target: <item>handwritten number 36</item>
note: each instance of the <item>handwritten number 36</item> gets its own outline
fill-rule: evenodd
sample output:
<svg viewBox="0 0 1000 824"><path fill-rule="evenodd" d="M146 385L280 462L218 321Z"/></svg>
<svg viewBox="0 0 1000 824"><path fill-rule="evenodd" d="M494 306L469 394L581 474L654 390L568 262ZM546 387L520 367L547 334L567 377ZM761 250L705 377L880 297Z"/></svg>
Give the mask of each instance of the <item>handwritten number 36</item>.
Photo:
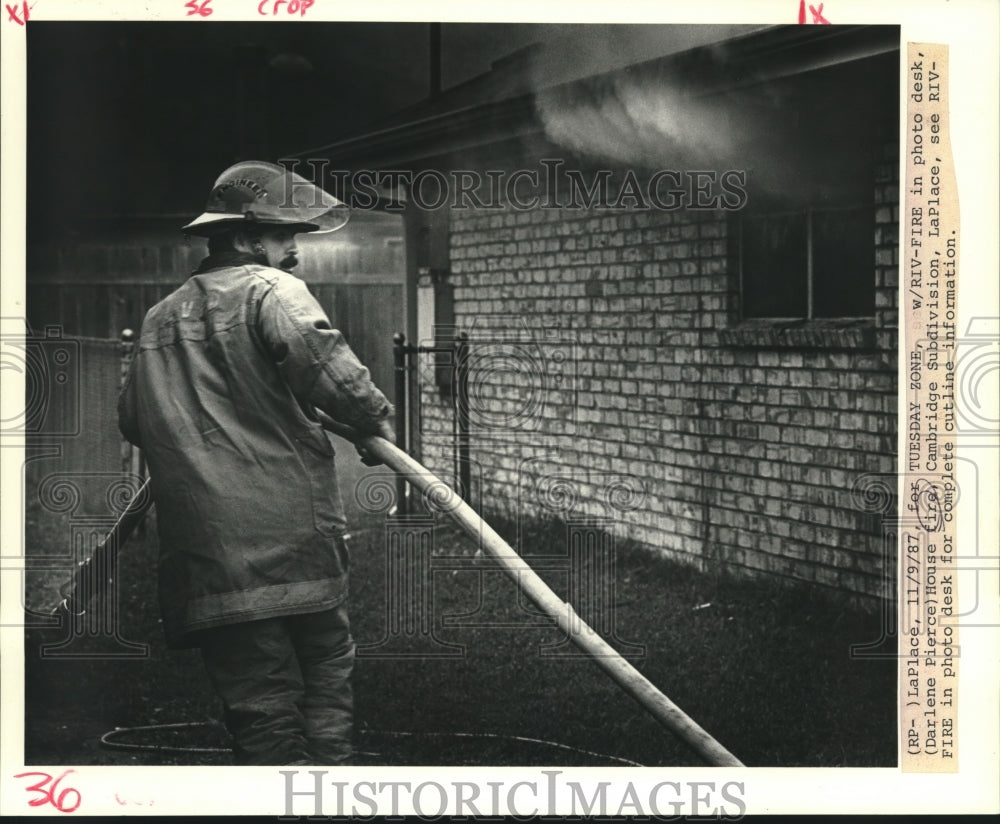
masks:
<svg viewBox="0 0 1000 824"><path fill-rule="evenodd" d="M59 811L65 813L71 813L79 807L82 799L80 793L75 788L67 787L57 793L60 782L67 775L75 771L71 769L64 772L53 780L51 775L41 772L27 772L13 776L17 778L24 778L39 776L42 780L26 788L26 792L36 792L38 796L28 801L29 806L35 807L50 803Z"/></svg>

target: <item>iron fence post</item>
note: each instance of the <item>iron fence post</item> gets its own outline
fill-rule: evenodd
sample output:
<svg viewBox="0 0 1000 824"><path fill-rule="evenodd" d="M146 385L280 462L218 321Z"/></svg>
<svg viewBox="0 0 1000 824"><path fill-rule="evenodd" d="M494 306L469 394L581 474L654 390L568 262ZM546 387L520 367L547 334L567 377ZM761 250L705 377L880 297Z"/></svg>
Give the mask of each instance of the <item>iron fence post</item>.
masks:
<svg viewBox="0 0 1000 824"><path fill-rule="evenodd" d="M471 498L470 412L469 403L469 383L468 379L469 345L468 334L462 331L457 337L455 349L456 390L455 394L456 414L456 437L457 477L461 496L467 503Z"/></svg>
<svg viewBox="0 0 1000 824"><path fill-rule="evenodd" d="M408 396L407 353L406 338L404 333L398 332L393 336L393 341L396 413L395 418L395 428L397 444L403 451L408 451L407 423L408 411ZM407 504L407 484L403 474L397 474L396 485L396 504L397 514L406 514L408 509Z"/></svg>
<svg viewBox="0 0 1000 824"><path fill-rule="evenodd" d="M120 375L119 392L124 388L134 348L134 333L129 327L120 331ZM126 438L122 437L121 442L120 453L122 474L127 475L133 471L133 447Z"/></svg>

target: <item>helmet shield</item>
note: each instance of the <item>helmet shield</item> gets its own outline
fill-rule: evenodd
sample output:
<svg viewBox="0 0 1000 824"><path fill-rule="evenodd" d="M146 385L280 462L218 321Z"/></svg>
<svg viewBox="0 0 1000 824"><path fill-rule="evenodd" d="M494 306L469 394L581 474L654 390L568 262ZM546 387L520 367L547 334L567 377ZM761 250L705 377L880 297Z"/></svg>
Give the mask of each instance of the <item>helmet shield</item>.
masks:
<svg viewBox="0 0 1000 824"><path fill-rule="evenodd" d="M300 232L329 232L343 227L348 221L349 211L345 204L299 175L289 171L278 165L260 161L245 161L230 167L215 182L204 213L183 228L187 232L204 236L239 225L296 225Z"/></svg>

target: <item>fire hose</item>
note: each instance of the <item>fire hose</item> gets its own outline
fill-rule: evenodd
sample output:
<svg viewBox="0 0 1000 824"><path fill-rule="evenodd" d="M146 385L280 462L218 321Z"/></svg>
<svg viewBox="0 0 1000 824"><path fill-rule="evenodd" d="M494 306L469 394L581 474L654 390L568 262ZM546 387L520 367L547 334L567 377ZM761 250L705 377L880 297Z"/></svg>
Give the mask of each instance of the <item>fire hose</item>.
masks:
<svg viewBox="0 0 1000 824"><path fill-rule="evenodd" d="M451 488L405 452L383 438L375 436L362 437L353 429L319 412L324 428L353 442L356 446L406 478L409 483L424 493L431 505L450 516L464 531L471 535L539 609L560 628L578 648L592 658L601 669L659 722L684 742L707 763L714 766L744 766L740 761L627 661L578 615L570 604L560 599L527 563ZM63 592L64 599L56 610L69 615L83 614L91 600L103 590L106 581L99 571L112 569L110 562L144 516L152 501L148 480L132 498L107 537L77 569Z"/></svg>

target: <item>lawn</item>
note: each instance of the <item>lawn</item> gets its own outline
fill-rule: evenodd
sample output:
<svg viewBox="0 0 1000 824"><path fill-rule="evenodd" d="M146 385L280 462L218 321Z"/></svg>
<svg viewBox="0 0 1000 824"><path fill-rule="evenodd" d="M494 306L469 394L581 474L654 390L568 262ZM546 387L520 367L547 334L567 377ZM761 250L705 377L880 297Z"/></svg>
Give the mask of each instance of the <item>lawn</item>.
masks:
<svg viewBox="0 0 1000 824"><path fill-rule="evenodd" d="M359 653L354 680L361 761L381 765L697 765L700 759L618 688L594 663L564 644L564 636L519 599L516 585L441 515L434 523L431 562L414 550L395 557L402 567L390 565L385 518L352 507L352 585L350 606ZM893 766L896 762L896 672L894 661L851 658L850 647L880 638L879 612L850 608L838 593L702 573L618 542L612 572L567 564L565 527L558 524L522 524L520 551L561 596L584 594L578 612L596 617L611 642L650 680L748 766ZM26 763L31 764L229 764L225 735L211 722L220 716L196 652L165 650L155 600L155 529L134 537L122 553L118 592L120 637L149 645L148 656L136 658L39 659L39 644L59 642L65 632L55 629L30 631L26 647ZM27 553L68 540L66 516L28 506ZM57 602L62 571L28 575L28 605L37 609ZM144 749L113 749L101 744L101 736L117 728L190 723L200 726L121 732L112 738ZM101 655L121 648L104 637L82 638L73 650ZM399 581L423 581L410 600L388 597ZM516 533L512 523L493 524L510 541ZM580 580L604 581L604 590L577 586ZM411 577L388 578L390 567Z"/></svg>

